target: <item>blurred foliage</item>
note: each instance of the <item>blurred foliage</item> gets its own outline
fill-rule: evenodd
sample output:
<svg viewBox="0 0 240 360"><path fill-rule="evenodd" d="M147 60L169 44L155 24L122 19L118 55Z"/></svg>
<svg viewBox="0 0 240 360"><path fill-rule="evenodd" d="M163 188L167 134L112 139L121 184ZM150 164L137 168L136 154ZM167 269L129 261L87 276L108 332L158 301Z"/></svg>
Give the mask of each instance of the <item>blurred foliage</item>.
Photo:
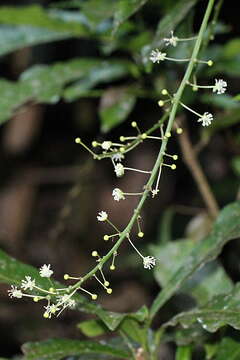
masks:
<svg viewBox="0 0 240 360"><path fill-rule="evenodd" d="M159 100L160 89L167 87L171 91L175 92L185 68L181 65L176 69L165 63L156 67L148 60L151 50L157 48L162 49L164 45L163 39L173 30L178 37L195 36L203 2L195 0L161 1L135 0L70 0L51 3L47 6L34 4L0 7L0 55L4 56L26 47L64 40L83 41L82 55L72 59L66 53L64 60L49 64L34 64L21 73L17 80L0 78L0 124L5 123L22 110L23 105L39 103L50 104L77 102L89 98L92 105L98 99L97 112L102 134L115 129L133 114L139 101L151 102ZM238 200L226 206L224 195L225 184L221 184L219 202L223 208L214 223L203 222L194 239L189 235L175 241L174 224L175 209L171 206L163 213L158 240L149 246L159 263L154 272L155 279L162 289L157 295L150 310L144 304L138 311L130 313L111 312L79 295L75 295L77 310L96 317L79 322L77 327L85 337L107 336L108 341L55 339L24 344L22 348L24 359L39 359L56 360L65 357L81 359L134 359L140 347L155 360L159 351L159 344L173 341L177 344L175 360L200 359L193 354L197 346L205 349L206 359L221 360L239 360L239 342L228 335L229 325L240 331L239 304L239 283L235 283L218 258L225 244L232 240L240 237L240 204ZM188 104L198 103L201 108L215 109L215 119L211 127L196 130L189 120L197 150L204 160L206 147L213 147L210 140L217 139L224 140L229 151L231 175L227 180L228 199L235 200L240 174L240 146L239 127L240 117L239 88L233 86L233 90L223 95L186 91L183 100ZM213 84L213 78L226 76L229 83L239 82L240 70L240 37L231 38L230 27L218 19L218 8L222 6L220 0L215 10L215 22L213 27L209 25L205 40L201 55L203 59L213 59L214 67L201 67L194 75L201 71L200 83ZM31 275L46 290L50 284L40 276L35 268L17 261L1 250L0 255L0 282L19 285L25 275ZM184 294L190 297L195 307L191 309L179 307L180 313L175 314L176 309L168 308L166 321L157 319L157 331L149 328L150 319L163 307L163 317L168 300L174 301L174 295ZM190 42L168 50L169 56L179 58L190 54L194 44ZM213 178L216 171L210 157L209 173ZM208 42L219 35L220 42ZM177 116L183 117L185 113L180 108ZM213 182L213 191L218 194L217 185ZM139 121L141 127L146 126L140 116ZM219 334L218 330L223 327L226 333ZM201 230L209 235L200 237ZM211 337L212 332L216 332L216 338ZM110 338L111 331L117 332Z"/></svg>

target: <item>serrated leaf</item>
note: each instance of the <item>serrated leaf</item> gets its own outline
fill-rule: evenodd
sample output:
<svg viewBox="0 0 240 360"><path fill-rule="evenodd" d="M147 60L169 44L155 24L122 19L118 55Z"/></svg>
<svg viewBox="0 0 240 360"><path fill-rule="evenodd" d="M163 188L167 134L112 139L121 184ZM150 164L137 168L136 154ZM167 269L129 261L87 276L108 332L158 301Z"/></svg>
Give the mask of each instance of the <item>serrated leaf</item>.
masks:
<svg viewBox="0 0 240 360"><path fill-rule="evenodd" d="M50 340L39 342L33 342L27 343L22 346L22 350L27 360L38 360L42 359L49 360L58 360L63 358L67 356L75 356L83 354L105 354L113 356L118 358L129 359L130 354L124 350L115 347L100 343L89 341L83 341L63 339L50 339Z"/></svg>
<svg viewBox="0 0 240 360"><path fill-rule="evenodd" d="M107 132L121 123L126 119L134 107L136 100L136 96L131 91L131 89L120 87L118 88L111 88L105 91L105 92L101 99L100 106L100 113L99 111L101 122L101 129L103 132Z"/></svg>
<svg viewBox="0 0 240 360"><path fill-rule="evenodd" d="M240 304L239 300L240 292L240 283L238 283L231 292L213 297L208 303L201 307L194 309L190 311L181 313L176 316L163 326L165 327L170 326L174 326L180 324L185 328L189 328L192 324L197 323L201 326L206 330L210 332L216 332L220 328L226 325L229 325L238 330L240 330Z"/></svg>
<svg viewBox="0 0 240 360"><path fill-rule="evenodd" d="M194 274L184 285L180 290L181 292L189 294L193 296L199 304L205 303L216 294L226 293L232 289L232 282L218 262L213 262L206 265L202 268L194 273ZM162 287L166 286L178 269L185 265L193 250L196 246L196 242L193 240L186 239L188 240L181 240L167 243L167 244L156 246L152 246L151 251L156 257L161 265L155 268L154 275L156 280Z"/></svg>
<svg viewBox="0 0 240 360"><path fill-rule="evenodd" d="M127 337L131 339L135 342L141 345L142 345L143 349L146 345L146 341L147 337L146 328L142 327L136 320L129 318L125 318L127 319L124 319L119 328L122 331L127 335Z"/></svg>
<svg viewBox="0 0 240 360"><path fill-rule="evenodd" d="M19 25L29 25L35 27L43 28L54 31L59 32L66 32L72 35L81 36L90 34L85 25L80 22L78 17L74 22L73 19L70 21L62 20L58 17L54 16L54 12L47 11L40 6L36 5L31 5L29 6L18 6L10 7L4 6L0 7L0 23L4 24Z"/></svg>
<svg viewBox="0 0 240 360"><path fill-rule="evenodd" d="M150 316L154 316L158 310L162 307L171 296L177 292L188 278L198 269L206 263L216 258L222 250L222 248L227 242L240 236L240 201L227 205L222 211L221 211L213 227L213 229L209 236L204 239L197 244L186 259L184 265L180 266L160 293L155 300L150 311Z"/></svg>

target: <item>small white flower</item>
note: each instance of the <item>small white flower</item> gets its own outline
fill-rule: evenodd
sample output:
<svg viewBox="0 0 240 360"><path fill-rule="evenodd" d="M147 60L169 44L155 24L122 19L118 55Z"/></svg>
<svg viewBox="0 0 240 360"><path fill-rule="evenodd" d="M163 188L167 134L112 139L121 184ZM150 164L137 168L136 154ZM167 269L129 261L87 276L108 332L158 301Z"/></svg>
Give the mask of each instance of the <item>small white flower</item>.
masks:
<svg viewBox="0 0 240 360"><path fill-rule="evenodd" d="M64 295L58 297L58 302L57 306L63 306L64 308L68 307L73 308L76 306L76 302L73 298L72 300L68 294L64 294Z"/></svg>
<svg viewBox="0 0 240 360"><path fill-rule="evenodd" d="M151 191L152 195L152 199L153 198L158 194L159 190L160 189L155 189Z"/></svg>
<svg viewBox="0 0 240 360"><path fill-rule="evenodd" d="M120 177L124 175L124 166L121 164L119 163L114 166L114 170L116 174L117 177Z"/></svg>
<svg viewBox="0 0 240 360"><path fill-rule="evenodd" d="M213 115L211 113L205 112L198 120L198 122L202 122L202 126L209 126L213 120Z"/></svg>
<svg viewBox="0 0 240 360"><path fill-rule="evenodd" d="M39 273L41 277L43 277L50 278L53 273L53 272L50 268L51 265L49 264L47 265L45 264L40 268Z"/></svg>
<svg viewBox="0 0 240 360"><path fill-rule="evenodd" d="M111 148L112 144L112 142L110 141L104 141L101 145L102 149L105 150L109 150Z"/></svg>
<svg viewBox="0 0 240 360"><path fill-rule="evenodd" d="M164 53L161 52L157 49L154 50L153 49L150 55L150 58L149 58L153 63L157 63L155 62L159 63L160 61L164 61L166 57L166 55L168 54Z"/></svg>
<svg viewBox="0 0 240 360"><path fill-rule="evenodd" d="M119 152L116 153L111 156L111 157L113 161L117 161L121 162L124 157L125 157L124 154L123 154Z"/></svg>
<svg viewBox="0 0 240 360"><path fill-rule="evenodd" d="M217 80L216 78L215 81L215 85L213 87L213 92L216 92L217 94L221 94L225 93L227 85L227 82L221 79Z"/></svg>
<svg viewBox="0 0 240 360"><path fill-rule="evenodd" d="M46 309L45 313L46 317L50 319L53 313L54 316L58 310L59 312L60 308L58 307L59 306L54 304L50 304L44 307Z"/></svg>
<svg viewBox="0 0 240 360"><path fill-rule="evenodd" d="M144 257L143 260L143 265L145 269L152 269L156 264L156 260L155 258L151 256L146 256L148 257Z"/></svg>
<svg viewBox="0 0 240 360"><path fill-rule="evenodd" d="M125 198L124 194L121 189L117 188L115 188L112 193L112 195L116 201L124 200Z"/></svg>
<svg viewBox="0 0 240 360"><path fill-rule="evenodd" d="M15 286L12 285L10 290L8 290L8 294L10 297L11 298L15 297L16 298L22 298L23 296L23 295L22 291Z"/></svg>
<svg viewBox="0 0 240 360"><path fill-rule="evenodd" d="M98 213L97 220L103 222L107 220L108 216L108 214L104 211L102 211Z"/></svg>
<svg viewBox="0 0 240 360"><path fill-rule="evenodd" d="M33 289L35 285L35 279L31 279L31 277L29 276L25 276L25 279L27 280L22 280L21 284L21 288L23 288L25 290L30 289L28 290L33 290Z"/></svg>
<svg viewBox="0 0 240 360"><path fill-rule="evenodd" d="M170 32L171 36L170 38L164 38L163 41L164 41L166 46L171 45L175 47L176 47L178 41L178 37L177 37L173 35L173 31Z"/></svg>

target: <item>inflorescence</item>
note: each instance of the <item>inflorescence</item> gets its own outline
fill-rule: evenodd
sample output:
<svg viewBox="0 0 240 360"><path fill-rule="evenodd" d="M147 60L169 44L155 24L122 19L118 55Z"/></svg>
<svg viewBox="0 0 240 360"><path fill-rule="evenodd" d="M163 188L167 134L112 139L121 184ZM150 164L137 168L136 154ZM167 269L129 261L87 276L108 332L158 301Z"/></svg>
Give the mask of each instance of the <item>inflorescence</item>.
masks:
<svg viewBox="0 0 240 360"><path fill-rule="evenodd" d="M53 272L50 265L43 265L39 271L39 276L48 280L50 286L47 290L38 285L36 280L27 275L22 280L19 287L13 285L8 291L10 298L19 298L26 297L31 298L36 302L44 300L47 304L44 307L44 318L50 318L54 315L59 315L67 308L73 308L77 305L74 296L79 291L88 295L92 300L96 300L98 296L96 293L92 293L83 286L83 283L89 279L93 279L105 290L107 294L111 294L110 282L107 280L103 270L105 263L110 262L109 270L113 271L116 267L116 258L118 254L118 249L125 238L140 257L144 268L151 270L156 264L156 258L152 256L144 256L136 246L130 237L130 233L134 223L138 228L137 236L140 238L144 237L144 233L141 228L141 217L139 212L141 209L143 201L141 200L133 215L131 220L124 230L119 230L117 226L112 223L106 211L100 211L97 215L97 221L106 223L114 232L103 236L104 241L113 241L113 248L104 256L100 256L96 250L92 251L92 256L96 261L95 267L83 277L74 277L67 274L64 275L64 280L72 280L76 282L73 285L61 288L56 287L51 279ZM161 153L160 161L156 159L157 168L150 169L137 169L124 164L127 153L131 151L141 144L146 141L157 141L161 144L165 143L165 148L172 134L165 126L165 122L169 115L169 107L160 120L148 130L144 132L141 131L136 121L131 122L131 127L137 132L132 136L120 136L119 142L109 141L98 142L93 140L92 145L93 150L84 143L80 138L76 138L75 142L81 145L92 155L94 159L100 160L106 158L110 159L115 174L117 178L123 177L128 171L135 172L141 176L147 176L148 180L143 188L135 192L130 193L116 187L112 190L113 199L118 202L132 196L136 196L145 200L150 193L154 197L158 195L161 175L163 167L169 167L172 171L176 169L177 154ZM198 85L194 76L193 82L187 81L186 85L191 86L194 92L201 88L208 89L212 89L213 93L220 94L225 93L227 85L226 81L219 79L215 79L215 84L206 86ZM180 101L177 101L179 105L197 116L197 122L201 123L203 127L211 125L214 116L209 112L199 113ZM167 56L167 53L156 49L151 52L149 59L154 63L159 63L166 60L181 62L189 62L191 59L175 59ZM179 42L184 41L194 41L197 37L185 38L177 38L171 30L170 37L164 39L165 45L176 47ZM161 93L165 98L165 100L160 99L157 104L163 108L166 103L172 105L176 102L175 94L171 95L167 89L163 89ZM175 119L172 127L179 136L183 131ZM195 66L199 63L204 63L210 66L214 65L211 60L202 60L194 59ZM100 149L100 151L95 152L95 149Z"/></svg>

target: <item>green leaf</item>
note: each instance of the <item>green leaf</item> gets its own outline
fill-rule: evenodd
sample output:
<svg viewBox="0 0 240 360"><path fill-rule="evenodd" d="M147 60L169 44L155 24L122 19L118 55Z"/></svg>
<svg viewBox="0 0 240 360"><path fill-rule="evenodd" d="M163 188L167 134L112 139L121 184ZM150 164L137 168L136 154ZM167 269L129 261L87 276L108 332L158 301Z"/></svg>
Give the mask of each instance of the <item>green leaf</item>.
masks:
<svg viewBox="0 0 240 360"><path fill-rule="evenodd" d="M101 99L100 106L101 132L107 132L121 123L126 119L134 107L136 102L136 97L131 91L131 89L127 88L120 87L116 88L110 88L106 91Z"/></svg>
<svg viewBox="0 0 240 360"><path fill-rule="evenodd" d="M204 239L197 244L186 259L184 265L180 266L160 293L155 300L151 308L150 313L152 318L162 306L170 299L172 295L176 293L186 280L198 269L206 263L216 258L222 250L222 248L227 242L240 236L240 223L239 219L240 213L240 202L238 201L227 206L221 211L215 223L212 231L209 236Z"/></svg>
<svg viewBox="0 0 240 360"><path fill-rule="evenodd" d="M240 343L230 338L223 338L220 343L218 347L218 352L217 350L216 358L213 359L215 360L239 360L240 356Z"/></svg>
<svg viewBox="0 0 240 360"><path fill-rule="evenodd" d="M181 346L177 348L176 355L175 359L178 360L191 360L192 358L192 347L190 346Z"/></svg>
<svg viewBox="0 0 240 360"><path fill-rule="evenodd" d="M202 268L195 272L191 279L187 280L184 285L180 290L181 292L191 294L199 304L205 303L216 294L226 293L232 289L232 283L222 267L217 262L214 262L207 264ZM157 246L152 246L151 251L156 257L161 265L155 268L154 275L157 282L162 286L166 286L177 271L186 264L192 252L196 246L196 242L193 240L180 240Z"/></svg>
<svg viewBox="0 0 240 360"><path fill-rule="evenodd" d="M81 58L79 59L74 59L67 62L58 63L49 66L43 65L34 66L23 73L22 74L18 82L12 82L0 79L0 105L1 109L0 116L0 124L8 120L16 109L28 101L51 103L56 103L62 95L64 86L73 81L85 78L92 72L94 74L98 74L100 80L104 73L107 73L113 75L114 71L117 78L129 72L132 64L127 62L106 61L90 58ZM110 70L106 70L109 66Z"/></svg>
<svg viewBox="0 0 240 360"><path fill-rule="evenodd" d="M131 339L135 342L141 345L142 345L143 349L146 345L147 337L146 328L143 328L136 320L129 318L125 318L119 327L119 330L123 331L127 336L127 337Z"/></svg>
<svg viewBox="0 0 240 360"><path fill-rule="evenodd" d="M151 49L157 48L160 50L164 47L164 43L163 39L170 34L170 31L174 31L180 22L183 21L188 13L197 2L199 0L181 0L176 2L168 11L166 15L161 19L158 25L156 33L153 40L151 44L143 47L142 54L144 62L147 62Z"/></svg>
<svg viewBox="0 0 240 360"><path fill-rule="evenodd" d="M232 160L231 162L233 170L234 170L237 176L240 176L240 156L235 156Z"/></svg>
<svg viewBox="0 0 240 360"><path fill-rule="evenodd" d="M100 343L88 341L83 341L63 339L50 339L50 340L39 342L33 342L27 343L22 346L22 350L27 360L38 360L42 359L49 360L56 360L61 359L67 356L75 356L83 354L105 354L113 356L118 358L129 359L130 354L124 350Z"/></svg>
<svg viewBox="0 0 240 360"><path fill-rule="evenodd" d="M119 0L116 6L116 9L114 15L113 30L115 33L119 26L131 16L135 13L144 5L145 5L148 0L130 0L132 1L126 0Z"/></svg>
<svg viewBox="0 0 240 360"><path fill-rule="evenodd" d="M10 7L4 6L0 7L0 23L4 24L19 25L29 25L35 27L43 28L54 31L59 32L66 32L72 35L79 36L85 36L89 34L87 27L80 22L81 18L77 17L75 20L71 17L71 21L62 20L55 15L58 13L44 10L41 6L35 5L30 6L18 6Z"/></svg>
<svg viewBox="0 0 240 360"><path fill-rule="evenodd" d="M11 52L27 46L31 46L59 40L66 39L73 36L65 32L50 31L46 29L42 28L38 28L26 26L12 26L2 25L0 28L0 56L5 55Z"/></svg>
<svg viewBox="0 0 240 360"><path fill-rule="evenodd" d="M170 326L174 326L180 324L185 328L189 328L192 324L197 323L201 326L206 330L210 332L216 332L220 328L226 325L229 325L238 330L240 330L240 304L239 300L240 294L240 283L238 283L231 292L213 297L208 303L201 307L194 309L190 311L181 313L176 316L164 325L164 327Z"/></svg>
<svg viewBox="0 0 240 360"><path fill-rule="evenodd" d="M203 94L205 95L201 96L201 101L204 103L215 106L225 109L240 109L240 105L238 101L231 96L226 94L222 95L207 94Z"/></svg>
<svg viewBox="0 0 240 360"><path fill-rule="evenodd" d="M87 320L80 323L76 326L81 330L82 333L88 337L94 337L102 335L108 331L107 327L98 319L90 319L92 320Z"/></svg>

